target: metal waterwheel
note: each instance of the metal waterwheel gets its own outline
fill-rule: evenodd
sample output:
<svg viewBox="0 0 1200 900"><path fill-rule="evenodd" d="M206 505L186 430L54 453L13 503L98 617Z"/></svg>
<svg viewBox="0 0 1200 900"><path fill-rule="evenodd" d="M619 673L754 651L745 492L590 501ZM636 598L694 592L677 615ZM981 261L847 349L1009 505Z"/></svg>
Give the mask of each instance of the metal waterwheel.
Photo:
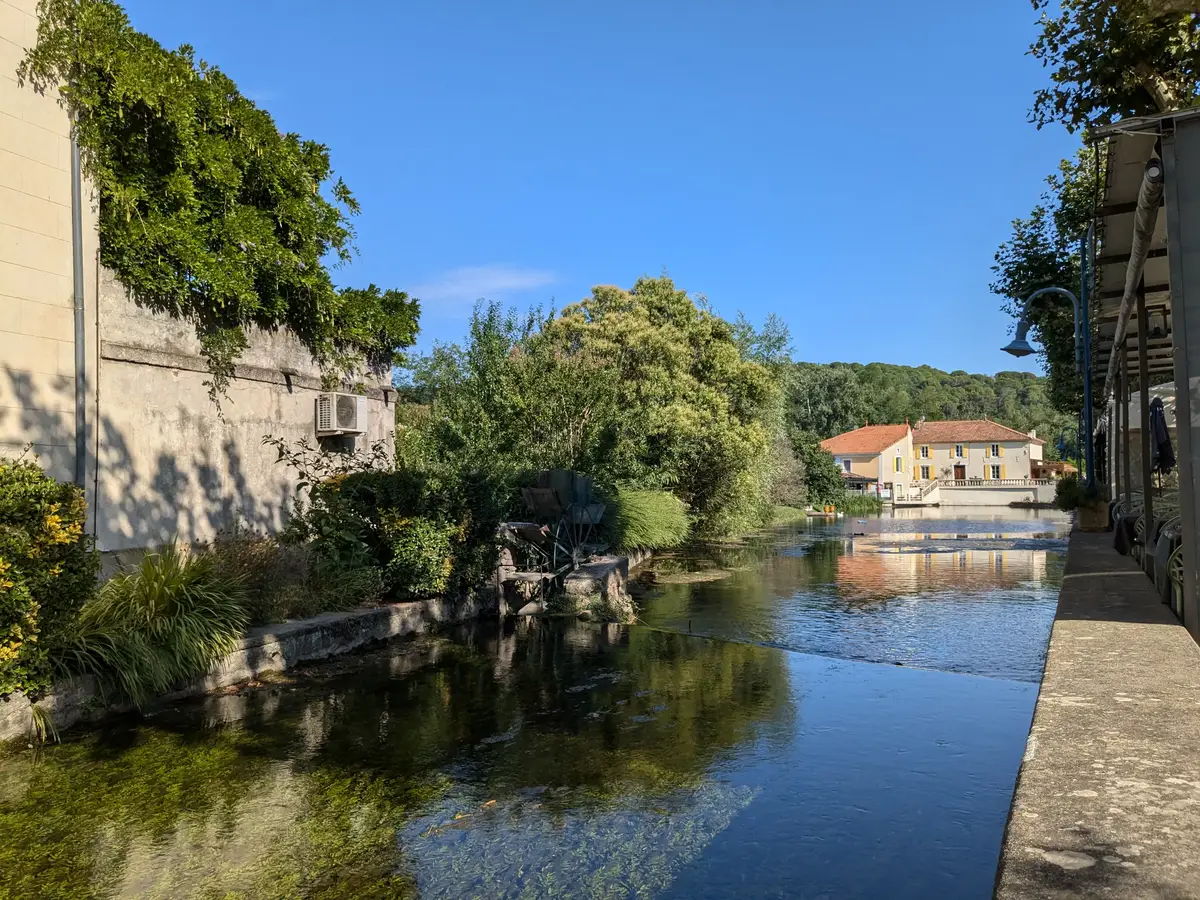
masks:
<svg viewBox="0 0 1200 900"><path fill-rule="evenodd" d="M572 503L565 508L555 524L554 552L553 570L558 571L572 571L579 567L596 549L593 543L596 527L602 518L605 506L599 503Z"/></svg>

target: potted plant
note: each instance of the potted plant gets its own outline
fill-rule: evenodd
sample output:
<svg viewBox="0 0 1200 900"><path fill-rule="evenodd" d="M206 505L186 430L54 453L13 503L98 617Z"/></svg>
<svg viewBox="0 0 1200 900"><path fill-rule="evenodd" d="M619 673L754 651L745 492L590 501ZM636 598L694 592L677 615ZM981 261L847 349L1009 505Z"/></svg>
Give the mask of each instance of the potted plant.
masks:
<svg viewBox="0 0 1200 900"><path fill-rule="evenodd" d="M1060 509L1077 511L1076 523L1080 530L1092 532L1107 531L1109 527L1108 500L1096 485L1089 487L1080 481L1077 474L1070 474L1060 479L1055 488L1056 503Z"/></svg>

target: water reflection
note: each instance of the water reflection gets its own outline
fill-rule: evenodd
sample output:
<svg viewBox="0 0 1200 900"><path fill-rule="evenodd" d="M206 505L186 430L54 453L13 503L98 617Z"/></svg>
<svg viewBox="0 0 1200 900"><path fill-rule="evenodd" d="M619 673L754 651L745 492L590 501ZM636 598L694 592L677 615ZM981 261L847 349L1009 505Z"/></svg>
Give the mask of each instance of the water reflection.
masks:
<svg viewBox="0 0 1200 900"><path fill-rule="evenodd" d="M716 547L657 564L665 574L644 604L642 619L651 626L843 657L1034 681L1040 676L1064 561L1069 520L1065 516L1021 510L987 510L974 519L935 510L901 510L918 516L839 520L837 524L807 523L779 530L737 547ZM672 574L676 569L717 572L722 578L694 580Z"/></svg>
<svg viewBox="0 0 1200 900"><path fill-rule="evenodd" d="M33 760L28 753L0 759L0 897L257 898L862 897L988 897L1013 782L1036 689L1031 685L862 664L635 628L526 623L519 630L466 632L455 639L397 646L280 684L199 702L71 740Z"/></svg>
<svg viewBox="0 0 1200 900"><path fill-rule="evenodd" d="M657 891L755 796L754 788L713 781L711 772L749 747L784 747L793 739L797 709L784 655L757 647L687 639L651 631L590 627L529 627L521 633L463 634L460 641L398 648L334 669L317 669L299 682L206 700L50 748L36 765L26 755L0 760L0 897L338 897L457 896L463 878L444 867L445 856L474 832L476 844L500 836L485 860L454 859L459 869L487 862L487 887L479 896L501 896L501 887L526 884L518 868L546 882L528 896L554 896L553 884L575 883L606 896L622 885ZM505 849L561 838L572 834L572 852L561 863L528 854L504 869ZM623 864L600 865L619 848Z"/></svg>

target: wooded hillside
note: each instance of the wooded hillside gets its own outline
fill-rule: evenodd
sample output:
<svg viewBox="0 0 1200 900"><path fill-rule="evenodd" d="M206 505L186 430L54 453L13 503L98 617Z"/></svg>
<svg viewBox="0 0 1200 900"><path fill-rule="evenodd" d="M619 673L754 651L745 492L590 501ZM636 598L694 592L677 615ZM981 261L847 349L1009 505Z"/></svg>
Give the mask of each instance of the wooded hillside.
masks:
<svg viewBox="0 0 1200 900"><path fill-rule="evenodd" d="M947 372L927 366L913 367L879 363L795 363L788 390L787 411L790 426L825 438L869 423L877 424L915 422L923 417L930 420L988 418L1024 432L1034 429L1046 442L1046 455L1055 459L1060 436L1065 437L1068 454L1073 454L1076 436L1075 418L1056 411L1050 403L1047 378L1019 372L1001 372L994 376L973 374L962 371Z"/></svg>

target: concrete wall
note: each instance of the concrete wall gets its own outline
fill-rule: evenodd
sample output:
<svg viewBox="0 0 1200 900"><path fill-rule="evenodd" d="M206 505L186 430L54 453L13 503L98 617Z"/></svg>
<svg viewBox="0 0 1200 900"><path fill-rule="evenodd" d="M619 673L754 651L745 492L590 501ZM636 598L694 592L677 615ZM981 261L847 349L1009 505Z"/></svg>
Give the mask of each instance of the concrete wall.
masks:
<svg viewBox="0 0 1200 900"><path fill-rule="evenodd" d="M956 456L956 443L939 443L923 444L918 437L914 441L914 451L919 456L921 446L929 447L930 456L936 472L935 477L942 479L952 478L955 465L965 465L967 478L982 479L992 477L991 465L1001 465L1004 478L1031 478L1031 449L1033 445L1029 442L1012 441L999 443L1000 456L992 457L991 452L991 443L962 443L963 457ZM923 464L919 457L916 461Z"/></svg>
<svg viewBox="0 0 1200 900"><path fill-rule="evenodd" d="M55 96L43 96L17 83L16 69L26 50L36 39L36 0L0 0L0 454L16 455L30 443L49 473L65 481L74 477L74 354L69 121ZM95 260L98 244L92 208L84 205L85 298L95 298ZM93 304L86 312L94 319ZM94 366L94 352L88 362Z"/></svg>
<svg viewBox="0 0 1200 900"><path fill-rule="evenodd" d="M209 377L191 326L136 307L118 283L106 272L100 287L98 435L100 478L94 501L99 547L110 551L159 544L175 535L201 541L237 523L274 532L285 522L292 500L293 473L276 464L276 451L261 444L265 435L316 443L314 409L321 373L311 357L290 333L256 333L222 404L223 420L218 417L204 383ZM369 392L369 434L337 441L340 447L365 449L373 440L390 440L394 431L394 407L378 385ZM286 368L299 373L286 378L281 370Z"/></svg>
<svg viewBox="0 0 1200 900"><path fill-rule="evenodd" d="M958 506L980 507L995 506L1008 506L1014 503L1037 503L1048 504L1054 501L1055 485L1000 486L955 487L943 484L938 487L939 501L941 507Z"/></svg>
<svg viewBox="0 0 1200 900"><path fill-rule="evenodd" d="M200 541L238 522L273 531L283 523L291 506L292 475L274 463L275 453L261 444L264 434L316 443L314 405L321 374L306 350L290 334L254 334L223 404L223 419L207 396L207 370L191 325L137 308L110 274L101 270L94 196L85 183L83 217L86 427L86 487L99 549L113 551L157 545L173 537ZM0 0L0 453L13 456L31 443L46 470L61 481L75 478L75 368L71 222L70 140L67 114L54 99L17 84L14 72L26 48L36 40L36 0ZM356 446L393 436L394 411L381 384L370 388L370 432Z"/></svg>

